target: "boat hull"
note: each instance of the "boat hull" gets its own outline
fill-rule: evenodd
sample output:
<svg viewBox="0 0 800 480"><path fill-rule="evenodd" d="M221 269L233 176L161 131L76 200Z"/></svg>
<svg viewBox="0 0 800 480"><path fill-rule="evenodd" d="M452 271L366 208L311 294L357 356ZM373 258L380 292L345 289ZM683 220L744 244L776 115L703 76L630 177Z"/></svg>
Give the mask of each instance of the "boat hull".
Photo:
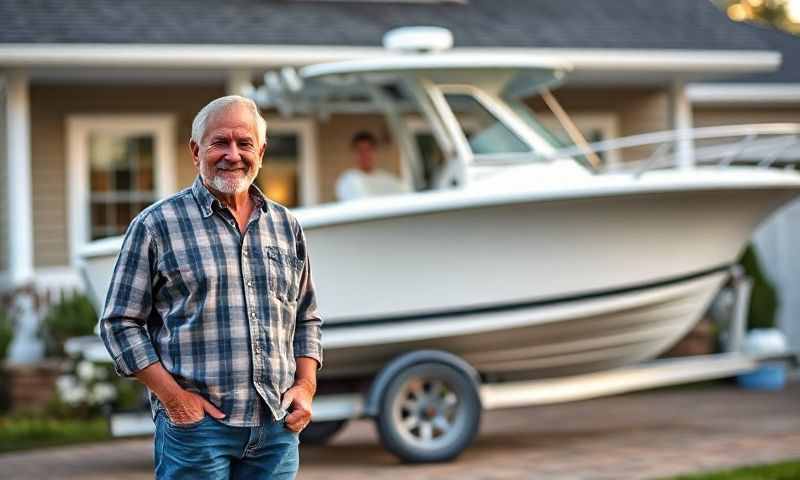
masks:
<svg viewBox="0 0 800 480"><path fill-rule="evenodd" d="M551 377L599 371L640 362L657 356L683 337L698 320L727 276L726 271L716 271L688 279L599 296L469 313L356 325L329 325L324 329L326 366L323 372L325 377L367 377L376 372L390 359L407 351L423 349L442 349L462 357L484 375L496 380Z"/></svg>

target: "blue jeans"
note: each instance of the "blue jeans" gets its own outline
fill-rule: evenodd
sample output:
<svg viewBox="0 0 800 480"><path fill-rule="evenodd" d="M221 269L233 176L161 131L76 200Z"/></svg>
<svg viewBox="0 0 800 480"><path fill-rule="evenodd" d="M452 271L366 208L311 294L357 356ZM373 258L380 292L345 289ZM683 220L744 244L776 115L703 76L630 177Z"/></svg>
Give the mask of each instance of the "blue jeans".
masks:
<svg viewBox="0 0 800 480"><path fill-rule="evenodd" d="M154 452L155 476L157 480L168 480L189 479L195 480L240 479L254 479L287 480L295 478L299 465L298 434L285 429L282 421L269 420L264 425L257 427L234 427L223 424L207 414L202 420L183 427L172 423L163 409L156 414Z"/></svg>

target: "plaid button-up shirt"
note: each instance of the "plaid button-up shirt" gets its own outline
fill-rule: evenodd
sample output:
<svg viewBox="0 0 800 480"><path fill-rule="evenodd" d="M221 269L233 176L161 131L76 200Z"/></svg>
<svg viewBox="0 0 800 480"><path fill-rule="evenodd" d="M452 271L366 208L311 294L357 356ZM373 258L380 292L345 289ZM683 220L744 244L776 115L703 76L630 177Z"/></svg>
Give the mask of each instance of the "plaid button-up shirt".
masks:
<svg viewBox="0 0 800 480"><path fill-rule="evenodd" d="M207 189L198 176L191 187L145 209L130 223L115 267L100 324L101 337L113 358L116 372L122 376L130 376L158 360L183 388L200 394L227 414L223 422L233 426L258 426L269 418L281 419L286 413L280 406L282 394L294 383L295 357L306 356L322 362L321 320L317 310L307 251L301 226L287 209L267 199L252 185L250 193L256 204L244 232L240 233L233 215ZM152 417L163 407L153 392L149 392Z"/></svg>

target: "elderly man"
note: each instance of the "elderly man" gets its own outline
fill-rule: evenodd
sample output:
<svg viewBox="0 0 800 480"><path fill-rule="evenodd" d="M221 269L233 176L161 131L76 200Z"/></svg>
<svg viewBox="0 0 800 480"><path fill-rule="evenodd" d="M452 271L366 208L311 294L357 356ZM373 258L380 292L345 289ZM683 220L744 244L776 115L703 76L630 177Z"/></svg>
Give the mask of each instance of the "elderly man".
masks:
<svg viewBox="0 0 800 480"><path fill-rule="evenodd" d="M198 175L192 186L145 209L130 223L114 272L101 321L101 335L120 376L134 376L147 386L155 425L155 461L156 479L274 479L295 478L298 466L298 433L309 423L316 386L316 370L321 366L320 317L317 311L307 248L300 224L284 207L265 198L253 182L260 168L266 145L266 124L252 100L232 95L212 101L197 114L192 125L191 152Z"/></svg>

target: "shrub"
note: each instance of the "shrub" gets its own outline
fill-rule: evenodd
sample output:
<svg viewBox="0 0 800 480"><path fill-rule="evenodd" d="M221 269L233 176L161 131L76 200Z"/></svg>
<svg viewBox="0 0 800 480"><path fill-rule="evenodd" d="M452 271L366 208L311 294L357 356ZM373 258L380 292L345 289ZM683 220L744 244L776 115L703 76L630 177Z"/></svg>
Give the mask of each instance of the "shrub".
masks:
<svg viewBox="0 0 800 480"><path fill-rule="evenodd" d="M763 328L773 328L775 325L775 316L779 302L778 296L775 288L771 282L763 272L755 249L753 245L749 245L742 256L740 262L747 274L753 281L748 317L748 329Z"/></svg>
<svg viewBox="0 0 800 480"><path fill-rule="evenodd" d="M60 301L48 309L47 314L43 320L41 333L45 343L47 356L64 357L63 343L69 338L78 336L93 335L98 319L97 313L89 299L85 295L78 293L67 295L62 291Z"/></svg>
<svg viewBox="0 0 800 480"><path fill-rule="evenodd" d="M13 337L13 328L11 318L5 310L0 310L0 413L7 411L10 407L10 402L8 388L7 374L5 370L3 362L7 356L9 347Z"/></svg>
<svg viewBox="0 0 800 480"><path fill-rule="evenodd" d="M0 361L6 358L10 344L13 338L13 331L12 320L6 311L2 310L0 313Z"/></svg>

